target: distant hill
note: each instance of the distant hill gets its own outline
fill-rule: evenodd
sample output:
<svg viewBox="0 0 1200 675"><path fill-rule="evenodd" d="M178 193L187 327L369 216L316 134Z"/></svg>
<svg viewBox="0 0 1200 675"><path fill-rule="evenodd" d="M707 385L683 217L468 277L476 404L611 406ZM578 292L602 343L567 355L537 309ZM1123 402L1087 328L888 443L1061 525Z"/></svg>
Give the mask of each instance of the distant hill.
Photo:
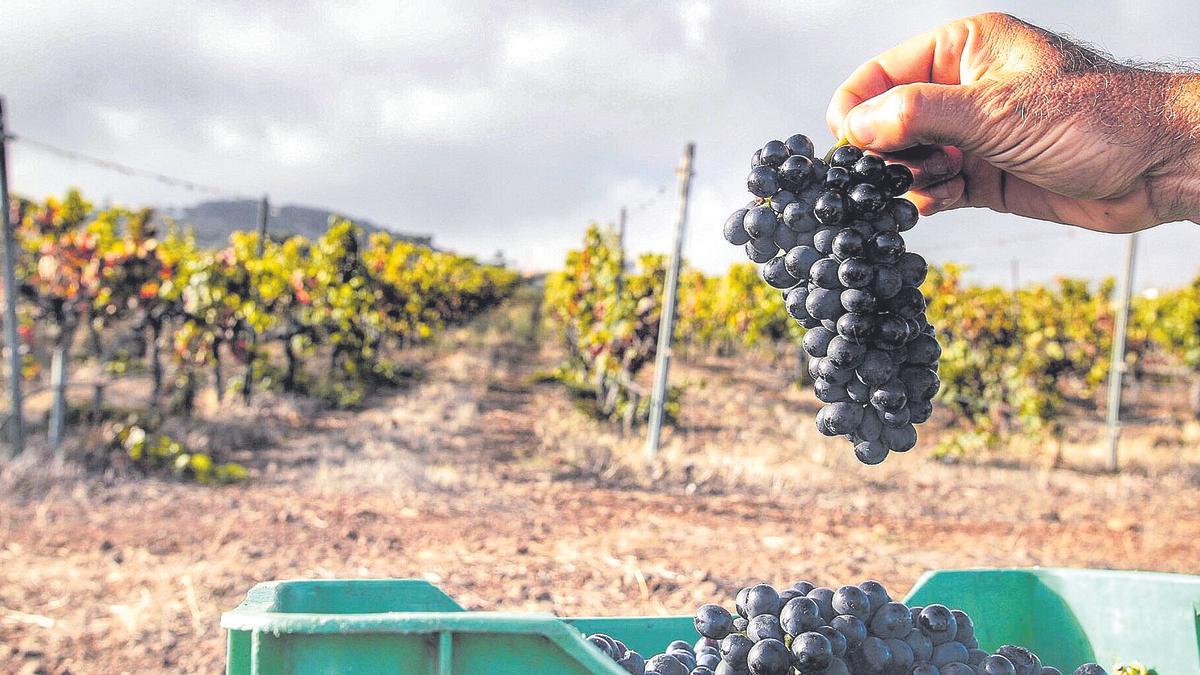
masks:
<svg viewBox="0 0 1200 675"><path fill-rule="evenodd" d="M203 246L216 247L226 243L230 234L236 230L254 230L257 226L258 201L253 200L206 201L190 207L165 210L163 214L174 219L182 226L190 226L194 231L197 242ZM332 212L323 209L293 205L276 206L272 204L268 220L268 231L272 238L283 238L296 234L315 239L325 232ZM428 246L432 245L432 236L401 233L363 219L339 213L363 227L367 233L381 231L390 233L393 237Z"/></svg>

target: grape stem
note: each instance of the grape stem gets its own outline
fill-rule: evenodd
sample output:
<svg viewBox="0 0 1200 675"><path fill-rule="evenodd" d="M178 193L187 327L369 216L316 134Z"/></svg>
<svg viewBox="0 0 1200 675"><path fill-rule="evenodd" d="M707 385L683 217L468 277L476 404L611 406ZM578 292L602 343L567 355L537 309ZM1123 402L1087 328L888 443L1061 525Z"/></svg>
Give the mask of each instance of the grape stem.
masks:
<svg viewBox="0 0 1200 675"><path fill-rule="evenodd" d="M825 163L828 164L832 158L833 154L838 148L849 144L849 139L842 135L838 140L828 151L823 158Z"/></svg>

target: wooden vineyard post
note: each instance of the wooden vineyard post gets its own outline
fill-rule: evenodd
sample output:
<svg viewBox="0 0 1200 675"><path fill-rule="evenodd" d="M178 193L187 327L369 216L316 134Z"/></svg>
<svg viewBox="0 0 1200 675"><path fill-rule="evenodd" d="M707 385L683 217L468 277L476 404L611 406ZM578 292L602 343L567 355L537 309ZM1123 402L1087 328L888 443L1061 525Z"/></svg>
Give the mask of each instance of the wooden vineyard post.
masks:
<svg viewBox="0 0 1200 675"><path fill-rule="evenodd" d="M0 96L0 213L0 223L3 227L3 277L5 301L4 315L5 341L8 351L8 363L10 415L8 421L12 446L10 453L13 458L23 452L24 440L22 394L22 362L17 323L17 300L15 266L16 262L15 223L10 222L10 207L7 172L7 140L4 99Z"/></svg>
<svg viewBox="0 0 1200 675"><path fill-rule="evenodd" d="M686 223L695 143L688 143L678 172L679 180L679 202L676 216L673 254L668 268L658 335L653 387L651 397L649 429L646 445L646 456L652 460L657 457L668 389L668 375L679 277L682 260L682 252Z"/></svg>

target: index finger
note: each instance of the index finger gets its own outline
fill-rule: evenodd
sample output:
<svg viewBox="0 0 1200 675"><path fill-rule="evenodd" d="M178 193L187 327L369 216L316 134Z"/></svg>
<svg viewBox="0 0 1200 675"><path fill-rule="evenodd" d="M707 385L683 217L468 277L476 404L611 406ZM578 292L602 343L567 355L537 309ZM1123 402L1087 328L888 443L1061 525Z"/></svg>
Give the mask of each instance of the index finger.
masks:
<svg viewBox="0 0 1200 675"><path fill-rule="evenodd" d="M847 113L861 103L899 85L921 82L954 85L962 83L961 60L972 31L969 20L960 20L907 40L862 64L851 75L834 93L827 111L827 123L835 135L839 135L839 128Z"/></svg>

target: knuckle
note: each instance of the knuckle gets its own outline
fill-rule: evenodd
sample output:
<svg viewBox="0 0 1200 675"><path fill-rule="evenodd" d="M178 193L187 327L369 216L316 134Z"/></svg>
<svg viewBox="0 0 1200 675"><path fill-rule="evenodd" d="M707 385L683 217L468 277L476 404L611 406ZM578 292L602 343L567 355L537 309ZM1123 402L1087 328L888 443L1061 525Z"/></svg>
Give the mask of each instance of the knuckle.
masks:
<svg viewBox="0 0 1200 675"><path fill-rule="evenodd" d="M909 85L897 87L895 95L896 113L895 117L897 124L901 131L906 133L915 128L929 107L929 96L923 88Z"/></svg>

